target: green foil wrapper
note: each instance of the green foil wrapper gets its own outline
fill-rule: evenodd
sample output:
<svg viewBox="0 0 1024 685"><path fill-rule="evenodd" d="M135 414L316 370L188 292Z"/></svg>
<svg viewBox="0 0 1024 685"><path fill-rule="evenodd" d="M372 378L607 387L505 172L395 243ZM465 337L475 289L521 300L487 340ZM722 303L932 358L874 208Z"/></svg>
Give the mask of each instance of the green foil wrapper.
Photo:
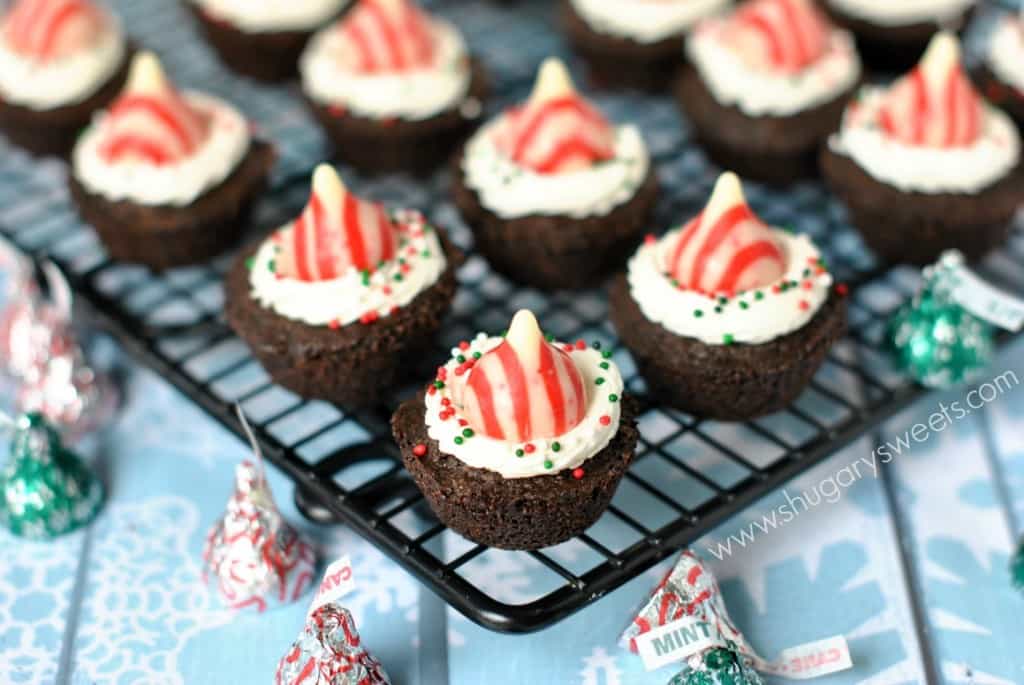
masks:
<svg viewBox="0 0 1024 685"><path fill-rule="evenodd" d="M951 275L952 266L958 263L955 257L944 257L941 262L924 270L925 283L922 290L893 314L888 323L888 342L900 368L926 387L939 388L949 387L972 377L989 363L994 350L992 326L963 309L952 297L954 282Z"/></svg>
<svg viewBox="0 0 1024 685"><path fill-rule="evenodd" d="M1024 539L1022 539L1019 544L1015 554L1011 560L1010 568L1011 576L1011 580L1015 588L1024 592Z"/></svg>
<svg viewBox="0 0 1024 685"><path fill-rule="evenodd" d="M669 681L668 685L764 685L761 677L752 667L747 664L745 659L732 649L724 647L715 647L698 656L696 661L692 659L687 660L688 667Z"/></svg>
<svg viewBox="0 0 1024 685"><path fill-rule="evenodd" d="M16 420L10 456L0 475L0 522L16 535L33 539L50 539L72 531L91 522L101 508L104 498L104 490L98 478L76 454L64 447L57 431L38 413L28 413Z"/></svg>

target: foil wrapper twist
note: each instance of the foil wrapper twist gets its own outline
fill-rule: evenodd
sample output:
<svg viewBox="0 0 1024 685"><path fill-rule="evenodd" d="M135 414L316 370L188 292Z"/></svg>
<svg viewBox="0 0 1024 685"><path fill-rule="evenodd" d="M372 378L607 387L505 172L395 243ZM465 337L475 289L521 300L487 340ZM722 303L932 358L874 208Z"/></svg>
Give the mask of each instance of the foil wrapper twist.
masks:
<svg viewBox="0 0 1024 685"><path fill-rule="evenodd" d="M17 535L34 539L49 539L72 531L91 522L99 511L104 500L104 489L98 478L78 456L65 448L57 431L39 413L30 413L16 419L10 458L0 474L0 522Z"/></svg>
<svg viewBox="0 0 1024 685"><path fill-rule="evenodd" d="M636 637L687 616L703 620L716 627L722 643L687 657L683 671L672 679L668 685L715 685L719 683L734 685L761 685L762 681L754 667L765 663L753 650L729 617L719 587L713 575L693 552L686 550L659 583L620 637L620 644L636 652Z"/></svg>
<svg viewBox="0 0 1024 685"><path fill-rule="evenodd" d="M212 577L223 604L235 609L253 609L259 612L297 600L312 586L316 564L316 552L282 516L274 503L271 491L260 469L253 462L246 460L237 467L235 488L223 516L209 531L203 556L205 565L204 576L209 583Z"/></svg>
<svg viewBox="0 0 1024 685"><path fill-rule="evenodd" d="M367 651L361 640L349 611L336 601L317 608L308 619L304 630L279 663L275 676L275 685L390 685L390 681L380 662Z"/></svg>

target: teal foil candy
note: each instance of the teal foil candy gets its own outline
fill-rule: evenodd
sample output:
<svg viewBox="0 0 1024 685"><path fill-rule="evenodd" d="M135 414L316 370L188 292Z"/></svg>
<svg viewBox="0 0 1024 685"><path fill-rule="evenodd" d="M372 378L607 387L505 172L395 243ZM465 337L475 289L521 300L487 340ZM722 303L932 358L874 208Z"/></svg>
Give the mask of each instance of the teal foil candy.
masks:
<svg viewBox="0 0 1024 685"><path fill-rule="evenodd" d="M952 299L953 284L949 265L941 263L925 270L925 283L921 291L891 316L888 325L888 340L899 367L923 385L930 387L948 387L970 378L989 363L993 353L993 330L991 326L968 312Z"/></svg>
<svg viewBox="0 0 1024 685"><path fill-rule="evenodd" d="M1011 575L1011 580L1015 588L1024 592L1024 539L1022 539L1019 544L1015 554L1011 561L1010 569Z"/></svg>
<svg viewBox="0 0 1024 685"><path fill-rule="evenodd" d="M687 660L687 668L670 680L668 685L764 685L758 673L748 664L746 660L733 649L725 647L716 647Z"/></svg>
<svg viewBox="0 0 1024 685"><path fill-rule="evenodd" d="M16 535L33 539L50 539L69 532L89 523L97 514L104 500L104 490L98 478L76 454L65 448L56 430L38 413L30 413L22 416L16 421L9 459L0 476L0 521Z"/></svg>

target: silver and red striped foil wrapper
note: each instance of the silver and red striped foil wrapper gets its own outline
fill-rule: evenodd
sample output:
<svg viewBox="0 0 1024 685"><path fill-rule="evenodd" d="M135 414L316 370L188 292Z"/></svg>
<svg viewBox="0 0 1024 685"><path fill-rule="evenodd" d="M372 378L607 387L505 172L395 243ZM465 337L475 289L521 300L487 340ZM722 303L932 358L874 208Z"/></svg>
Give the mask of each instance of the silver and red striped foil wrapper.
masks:
<svg viewBox="0 0 1024 685"><path fill-rule="evenodd" d="M367 651L361 640L349 611L336 602L331 602L316 609L310 616L302 633L279 663L275 676L275 685L390 685L390 681L380 662Z"/></svg>

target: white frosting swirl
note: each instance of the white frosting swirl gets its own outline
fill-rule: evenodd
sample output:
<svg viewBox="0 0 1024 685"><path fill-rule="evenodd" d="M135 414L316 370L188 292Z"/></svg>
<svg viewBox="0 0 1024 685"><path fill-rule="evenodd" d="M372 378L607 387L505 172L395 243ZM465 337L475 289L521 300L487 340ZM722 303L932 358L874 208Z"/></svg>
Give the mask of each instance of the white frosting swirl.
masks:
<svg viewBox="0 0 1024 685"><path fill-rule="evenodd" d="M605 215L617 206L633 198L647 176L650 164L648 150L638 129L631 125L617 127L615 134L614 157L583 170L554 174L540 174L519 165L500 150L494 141L495 132L503 125L503 115L481 128L468 142L461 162L467 187L476 191L483 206L502 218L511 219L535 214L546 215L562 215L574 218Z"/></svg>
<svg viewBox="0 0 1024 685"><path fill-rule="evenodd" d="M631 295L646 318L677 335L695 339L709 345L727 344L727 335L733 343L759 344L771 341L801 328L814 316L828 298L833 280L831 274L819 267L820 253L808 236L794 235L782 229L772 228L773 236L785 255L787 270L782 279L776 284L737 295L723 303L716 297L677 288L666 274L667 250L674 245L682 227L668 232L660 241L645 243L629 261L627 276Z"/></svg>
<svg viewBox="0 0 1024 685"><path fill-rule="evenodd" d="M728 0L571 0L572 7L579 16L597 32L633 40L640 43L653 43L675 36L681 36L698 20L720 10L729 4Z"/></svg>
<svg viewBox="0 0 1024 685"><path fill-rule="evenodd" d="M458 386L462 381L454 372L459 365L457 355L471 356L475 353L485 354L504 340L480 332L465 351L454 347L451 358L446 365L448 381L443 389L425 395L425 418L429 437L438 442L441 451L454 457L471 467L495 471L505 478L525 478L552 474L579 467L606 447L617 433L620 424L623 383L618 367L599 351L588 348L567 350L581 374L587 397L587 410L582 421L564 434L548 438L531 440L532 451L523 450L525 444L489 437L478 433L469 438L464 437L465 426L458 424L463 415L456 401ZM440 418L444 400L449 400L456 413L446 420ZM517 457L517 450L522 450L522 455Z"/></svg>
<svg viewBox="0 0 1024 685"><path fill-rule="evenodd" d="M471 72L465 43L457 29L445 20L428 19L436 44L436 60L432 68L393 73L362 74L345 69L336 56L346 48L346 35L333 25L323 29L312 38L300 61L300 70L304 91L316 102L329 106L340 106L359 115L373 118L398 117L411 120L423 120L452 108L465 99L471 83Z"/></svg>
<svg viewBox="0 0 1024 685"><path fill-rule="evenodd" d="M721 37L726 24L724 20L709 20L701 23L691 36L686 45L690 60L717 101L724 105L737 107L749 116L784 116L794 114L828 102L854 86L860 76L861 66L852 37L848 32L837 30L831 31L827 52L817 61L796 73L754 68L726 44Z"/></svg>
<svg viewBox="0 0 1024 685"><path fill-rule="evenodd" d="M47 110L79 103L87 99L107 84L125 60L126 44L121 25L113 15L104 12L106 29L90 48L67 57L42 62L15 52L0 33L0 99L35 110Z"/></svg>
<svg viewBox="0 0 1024 685"><path fill-rule="evenodd" d="M385 263L370 275L366 283L360 270L352 267L338 278L312 282L278 276L274 270L274 263L280 248L275 236L286 242L292 230L293 222L284 226L260 246L252 262L249 279L252 297L265 307L286 318L312 325L348 325L371 311L382 317L390 314L394 308L404 306L437 281L446 269L447 262L436 231L427 225L422 215L417 212L403 211L393 215L399 233L398 252L396 258Z"/></svg>
<svg viewBox="0 0 1024 685"><path fill-rule="evenodd" d="M350 0L261 0L257 2L250 0L190 0L213 18L225 21L240 30L249 33L265 33L308 30L318 28L335 17Z"/></svg>
<svg viewBox="0 0 1024 685"><path fill-rule="evenodd" d="M205 112L211 117L209 135L198 150L181 162L162 165L155 165L143 162L108 162L100 151L105 136L106 112L97 113L91 126L77 142L72 155L72 165L75 178L89 191L112 201L125 200L144 205L165 206L187 206L206 191L217 186L231 174L248 151L251 139L247 120L235 108L220 99L200 93L190 91L183 94L190 105Z"/></svg>
<svg viewBox="0 0 1024 685"><path fill-rule="evenodd" d="M992 36L988 52L988 62L992 71L996 77L1004 83L1013 87L1024 94L1024 17L1020 18L1008 15L999 23Z"/></svg>
<svg viewBox="0 0 1024 685"><path fill-rule="evenodd" d="M933 22L937 25L945 25L955 23L977 0L827 0L831 6L846 15L864 20L877 25L891 27L922 23Z"/></svg>
<svg viewBox="0 0 1024 685"><path fill-rule="evenodd" d="M904 192L939 193L977 193L1004 177L1017 166L1020 160L1020 137L1013 123L1005 113L983 102L982 135L970 146L948 148L908 145L885 134L878 125L878 115L884 101L886 90L878 87L864 87L857 101L848 106L840 131L829 138L829 146L832 151L849 157L871 176Z"/></svg>

